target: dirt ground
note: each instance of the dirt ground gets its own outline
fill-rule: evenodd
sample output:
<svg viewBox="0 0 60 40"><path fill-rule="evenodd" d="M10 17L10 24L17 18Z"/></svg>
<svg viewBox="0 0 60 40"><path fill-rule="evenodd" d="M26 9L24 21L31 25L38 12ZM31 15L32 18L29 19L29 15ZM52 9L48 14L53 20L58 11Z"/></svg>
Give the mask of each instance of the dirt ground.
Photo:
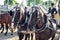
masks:
<svg viewBox="0 0 60 40"><path fill-rule="evenodd" d="M5 37L4 33L1 34L0 32L0 40L18 40L18 36L16 30L13 34L12 36L10 32L10 30L6 36ZM60 36L59 38L60 34L56 34L54 40L60 40ZM49 40L51 40L50 38Z"/></svg>
<svg viewBox="0 0 60 40"><path fill-rule="evenodd" d="M16 30L13 34L12 36L10 30L6 36L4 34L5 32L4 30L4 33L0 33L0 40L18 40L18 36ZM0 32L1 32L1 31L0 30Z"/></svg>

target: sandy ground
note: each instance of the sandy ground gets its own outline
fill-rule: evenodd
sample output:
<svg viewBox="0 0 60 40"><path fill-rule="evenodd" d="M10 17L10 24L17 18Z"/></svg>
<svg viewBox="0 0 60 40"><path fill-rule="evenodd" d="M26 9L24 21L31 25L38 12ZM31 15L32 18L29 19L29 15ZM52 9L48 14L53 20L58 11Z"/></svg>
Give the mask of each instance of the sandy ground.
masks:
<svg viewBox="0 0 60 40"><path fill-rule="evenodd" d="M4 34L5 32L4 30L4 33L0 33L0 40L18 40L18 36L16 30L13 34L12 36L10 30L6 36ZM1 31L0 30L0 32L1 32Z"/></svg>
<svg viewBox="0 0 60 40"><path fill-rule="evenodd" d="M0 40L18 40L18 36L16 30L13 34L12 36L10 32L10 30L6 36L5 37L4 33L1 34L0 32ZM56 34L54 40L60 40L60 36L59 38L60 34ZM50 38L49 40L51 40Z"/></svg>

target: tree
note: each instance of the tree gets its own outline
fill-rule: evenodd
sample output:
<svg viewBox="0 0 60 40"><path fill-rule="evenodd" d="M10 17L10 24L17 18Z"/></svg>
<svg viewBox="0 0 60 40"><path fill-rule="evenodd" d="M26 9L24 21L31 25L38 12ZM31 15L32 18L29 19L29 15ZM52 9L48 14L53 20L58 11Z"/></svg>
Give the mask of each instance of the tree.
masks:
<svg viewBox="0 0 60 40"><path fill-rule="evenodd" d="M34 0L27 0L27 6L30 6L31 4L32 2L33 4Z"/></svg>
<svg viewBox="0 0 60 40"><path fill-rule="evenodd" d="M7 13L9 9L8 10L9 5L10 7L15 4L17 5L20 4L15 1L17 0L5 0L4 3L4 5L7 5Z"/></svg>
<svg viewBox="0 0 60 40"><path fill-rule="evenodd" d="M16 0L5 0L4 3L4 5L8 4L9 5L17 4Z"/></svg>
<svg viewBox="0 0 60 40"><path fill-rule="evenodd" d="M36 5L40 3L42 0L27 0L27 6L30 6L32 3L32 5Z"/></svg>

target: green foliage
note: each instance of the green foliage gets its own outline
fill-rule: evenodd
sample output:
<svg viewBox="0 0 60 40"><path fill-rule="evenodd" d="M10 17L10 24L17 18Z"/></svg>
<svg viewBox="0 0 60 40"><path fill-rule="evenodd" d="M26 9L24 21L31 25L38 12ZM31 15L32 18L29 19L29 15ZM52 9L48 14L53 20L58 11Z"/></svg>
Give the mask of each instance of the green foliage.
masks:
<svg viewBox="0 0 60 40"><path fill-rule="evenodd" d="M31 5L36 5L40 3L42 1L40 0L27 0L27 6L30 6L31 2L33 4Z"/></svg>
<svg viewBox="0 0 60 40"><path fill-rule="evenodd" d="M36 0L36 5L40 3L40 0Z"/></svg>
<svg viewBox="0 0 60 40"><path fill-rule="evenodd" d="M30 0L27 1L27 6L30 6Z"/></svg>
<svg viewBox="0 0 60 40"><path fill-rule="evenodd" d="M19 4L15 1L17 0L5 0L4 3L4 5L8 4L8 5Z"/></svg>

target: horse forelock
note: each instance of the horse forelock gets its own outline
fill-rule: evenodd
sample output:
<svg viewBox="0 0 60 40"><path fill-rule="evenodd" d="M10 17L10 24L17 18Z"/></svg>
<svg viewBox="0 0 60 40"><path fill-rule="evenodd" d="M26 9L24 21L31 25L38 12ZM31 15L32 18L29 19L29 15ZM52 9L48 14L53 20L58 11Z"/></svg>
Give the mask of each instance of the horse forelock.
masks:
<svg viewBox="0 0 60 40"><path fill-rule="evenodd" d="M40 16L41 20L43 18L43 14L41 10L38 11L40 12L38 12Z"/></svg>

